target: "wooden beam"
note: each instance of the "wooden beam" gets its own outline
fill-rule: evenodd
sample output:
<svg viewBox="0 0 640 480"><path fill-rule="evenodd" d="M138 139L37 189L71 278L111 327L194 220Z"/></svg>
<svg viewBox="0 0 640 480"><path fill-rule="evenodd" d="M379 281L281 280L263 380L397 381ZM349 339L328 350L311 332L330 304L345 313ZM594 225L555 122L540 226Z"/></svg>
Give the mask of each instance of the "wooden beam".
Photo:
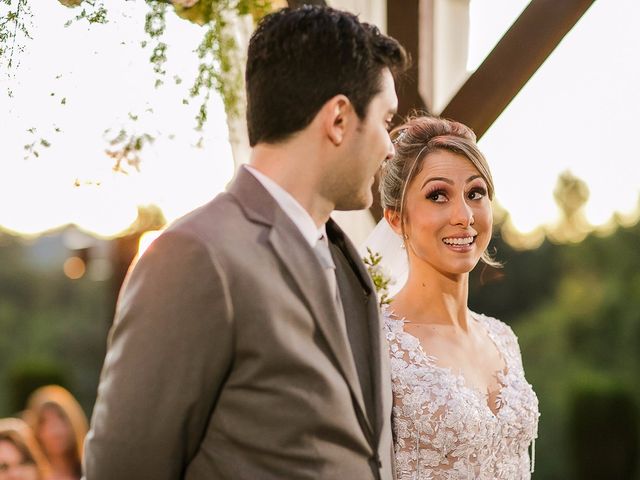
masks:
<svg viewBox="0 0 640 480"><path fill-rule="evenodd" d="M413 111L426 111L426 105L419 92L419 76L418 61L420 49L419 36L419 14L420 0L403 0L402 8L396 8L387 0L387 34L397 40L405 49L412 59L411 66L397 83L398 99L398 109L397 118L399 123ZM377 174L372 189L374 201L369 210L376 222L382 218L383 210L380 203L379 184L379 174Z"/></svg>
<svg viewBox="0 0 640 480"><path fill-rule="evenodd" d="M595 0L532 0L531 2L485 60L469 78L443 111L441 116L459 121L471 127L479 139L502 113L513 99L593 3Z"/></svg>
<svg viewBox="0 0 640 480"><path fill-rule="evenodd" d="M398 83L398 116L403 119L413 110L426 111L426 105L419 92L419 84L418 61L420 49L420 26L418 21L420 14L420 0L403 0L401 6L387 0L387 34L400 42L411 57L412 63L409 69Z"/></svg>

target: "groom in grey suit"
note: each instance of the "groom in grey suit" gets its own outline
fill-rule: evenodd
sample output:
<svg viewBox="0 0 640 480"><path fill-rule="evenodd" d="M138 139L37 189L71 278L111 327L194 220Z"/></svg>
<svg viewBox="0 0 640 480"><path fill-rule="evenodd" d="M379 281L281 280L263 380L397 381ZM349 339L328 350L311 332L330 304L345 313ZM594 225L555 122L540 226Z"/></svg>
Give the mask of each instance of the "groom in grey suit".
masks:
<svg viewBox="0 0 640 480"><path fill-rule="evenodd" d="M250 42L246 75L249 137L253 148L249 166L242 167L227 192L173 224L151 245L128 276L119 299L85 450L86 480L269 480L274 479L391 480L393 467L390 425L391 395L387 353L380 326L375 291L354 247L329 216L333 210L366 209L372 202L371 185L380 163L394 154L387 130L397 106L394 76L405 68L406 56L400 44L350 14L325 7L307 7L270 14L260 23Z"/></svg>

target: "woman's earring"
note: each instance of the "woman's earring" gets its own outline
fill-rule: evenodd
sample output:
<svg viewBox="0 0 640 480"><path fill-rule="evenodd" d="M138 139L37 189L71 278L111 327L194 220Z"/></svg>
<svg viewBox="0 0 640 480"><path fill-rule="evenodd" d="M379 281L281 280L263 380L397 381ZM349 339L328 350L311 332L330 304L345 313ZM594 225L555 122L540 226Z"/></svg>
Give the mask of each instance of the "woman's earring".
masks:
<svg viewBox="0 0 640 480"><path fill-rule="evenodd" d="M403 236L403 240L401 244L401 248L404 249L406 248L406 243L405 245L407 238L408 240L408 236L405 234Z"/></svg>

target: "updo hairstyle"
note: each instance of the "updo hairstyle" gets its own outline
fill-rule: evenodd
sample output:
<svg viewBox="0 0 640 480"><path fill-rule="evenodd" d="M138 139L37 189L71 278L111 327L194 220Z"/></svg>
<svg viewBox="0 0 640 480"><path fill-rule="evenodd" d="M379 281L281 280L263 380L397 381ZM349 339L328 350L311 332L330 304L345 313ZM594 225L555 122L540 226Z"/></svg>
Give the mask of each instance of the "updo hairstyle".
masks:
<svg viewBox="0 0 640 480"><path fill-rule="evenodd" d="M424 158L430 153L441 149L465 156L476 168L487 185L489 199L493 201L494 193L494 184L487 161L476 145L476 136L470 128L458 122L431 116L415 116L409 118L404 124L392 130L391 135L395 148L395 156L383 163L380 181L381 204L383 208L393 210L400 216L402 232L404 237L406 218L406 193L410 184L422 169ZM493 266L500 265L485 251L481 259L486 263Z"/></svg>

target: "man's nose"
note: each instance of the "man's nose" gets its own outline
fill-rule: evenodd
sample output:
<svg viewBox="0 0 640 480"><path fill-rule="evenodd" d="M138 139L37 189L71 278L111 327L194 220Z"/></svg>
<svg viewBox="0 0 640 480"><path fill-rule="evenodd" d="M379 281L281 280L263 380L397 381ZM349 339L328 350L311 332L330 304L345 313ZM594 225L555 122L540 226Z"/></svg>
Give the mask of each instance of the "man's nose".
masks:
<svg viewBox="0 0 640 480"><path fill-rule="evenodd" d="M394 157L395 153L395 147L389 136L388 145L388 149L387 154L385 158L385 160L390 160Z"/></svg>

